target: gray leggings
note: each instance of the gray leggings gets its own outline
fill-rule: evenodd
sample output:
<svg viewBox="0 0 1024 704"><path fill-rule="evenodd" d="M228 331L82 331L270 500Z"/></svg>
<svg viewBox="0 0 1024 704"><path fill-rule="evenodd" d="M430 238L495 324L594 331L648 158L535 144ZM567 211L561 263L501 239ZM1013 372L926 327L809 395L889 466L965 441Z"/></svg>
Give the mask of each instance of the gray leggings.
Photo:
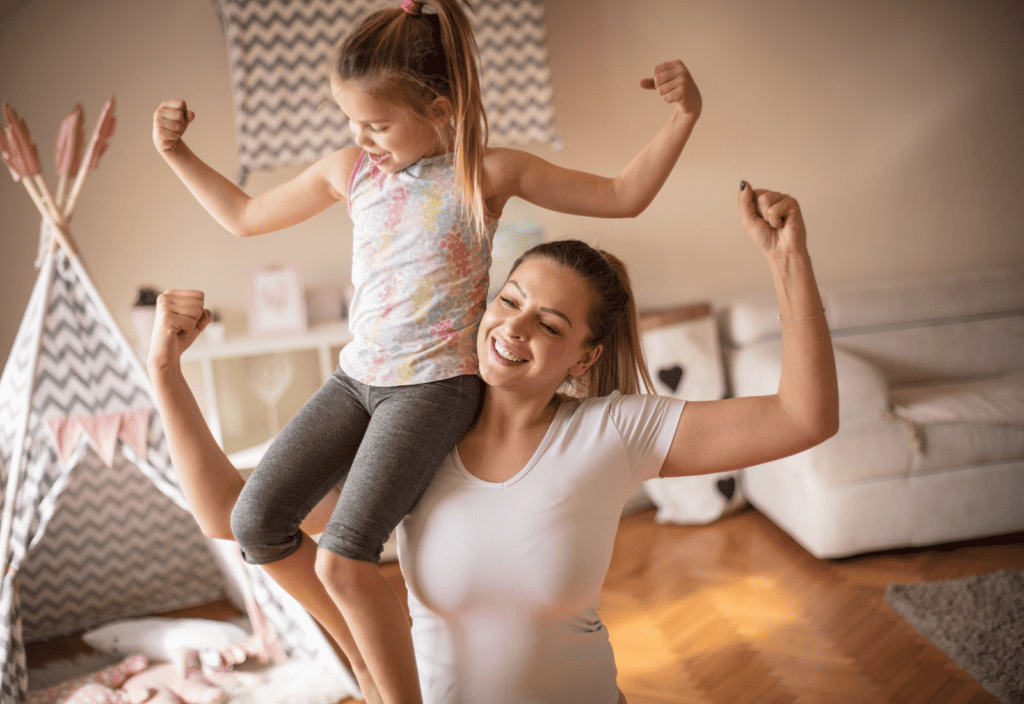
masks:
<svg viewBox="0 0 1024 704"><path fill-rule="evenodd" d="M232 530L247 563L263 564L281 560L297 550L301 542L300 523L329 491L344 481L340 497L318 546L347 558L378 563L384 542L422 495L439 465L475 420L482 396L483 382L477 375L466 375L424 384L388 387L367 386L349 377L339 368L306 403L271 444L241 492L231 516Z"/></svg>

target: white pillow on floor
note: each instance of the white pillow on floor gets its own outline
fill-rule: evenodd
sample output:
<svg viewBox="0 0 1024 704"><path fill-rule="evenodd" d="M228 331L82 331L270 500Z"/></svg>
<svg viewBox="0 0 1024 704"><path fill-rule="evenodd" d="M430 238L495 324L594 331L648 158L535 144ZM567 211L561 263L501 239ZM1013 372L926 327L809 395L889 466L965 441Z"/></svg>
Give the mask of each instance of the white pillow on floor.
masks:
<svg viewBox="0 0 1024 704"><path fill-rule="evenodd" d="M251 635L242 628L232 623L208 619L184 619L159 617L130 619L113 622L84 633L82 639L97 651L122 656L141 654L155 660L171 661L181 649L194 649L203 654L207 651L216 652L228 646L245 642Z"/></svg>
<svg viewBox="0 0 1024 704"><path fill-rule="evenodd" d="M641 334L647 359L647 366L657 393L687 400L711 400L724 398L727 392L721 350L714 316L709 315L650 329Z"/></svg>
<svg viewBox="0 0 1024 704"><path fill-rule="evenodd" d="M741 472L735 471L722 473L684 477L656 478L649 480L642 485L656 508L655 522L664 524L668 523L690 525L707 524L746 505L741 486Z"/></svg>
<svg viewBox="0 0 1024 704"><path fill-rule="evenodd" d="M679 321L671 321L675 312L669 311L661 314L671 322L649 328L642 334L649 372L659 394L693 401L722 399L727 391L717 325L708 307L703 314ZM739 471L690 477L657 478L649 480L642 485L657 509L655 520L659 523L698 524L709 523L744 505ZM697 306L690 306L693 311L701 311ZM680 314L686 315L685 307L680 309Z"/></svg>

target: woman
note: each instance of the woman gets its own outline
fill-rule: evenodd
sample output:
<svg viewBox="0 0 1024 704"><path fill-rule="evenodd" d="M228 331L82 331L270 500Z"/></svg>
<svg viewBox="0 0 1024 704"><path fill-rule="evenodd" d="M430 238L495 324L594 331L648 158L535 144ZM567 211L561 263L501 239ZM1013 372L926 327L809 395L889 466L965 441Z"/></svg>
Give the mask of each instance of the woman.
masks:
<svg viewBox="0 0 1024 704"><path fill-rule="evenodd" d="M637 394L640 377L646 380L629 283L620 261L579 242L547 243L521 257L482 320L477 339L479 371L487 386L479 418L448 458L400 529L400 561L407 581L421 691L426 702L578 702L611 704L624 700L617 687L611 645L596 612L622 506L634 487L644 479L725 471L764 462L804 450L830 437L838 430L838 397L831 341L806 246L804 226L797 201L780 193L753 189L742 182L738 197L743 225L769 260L779 302L783 336L783 366L778 392L769 396L686 403L676 399ZM231 538L229 514L243 483L211 436L180 372L179 356L209 321L201 292L171 292L161 295L149 364L176 471L201 528L212 537ZM306 606L348 653L352 638L325 594L318 594L311 555L307 573L297 568L293 578L310 587ZM583 400L558 393L569 380Z"/></svg>

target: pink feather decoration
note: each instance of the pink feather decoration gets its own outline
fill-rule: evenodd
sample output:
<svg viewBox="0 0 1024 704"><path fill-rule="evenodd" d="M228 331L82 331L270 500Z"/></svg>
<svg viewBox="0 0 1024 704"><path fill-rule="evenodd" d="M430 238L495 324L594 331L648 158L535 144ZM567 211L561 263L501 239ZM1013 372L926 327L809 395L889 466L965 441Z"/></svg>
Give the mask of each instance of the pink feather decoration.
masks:
<svg viewBox="0 0 1024 704"><path fill-rule="evenodd" d="M84 144L83 113L82 107L79 103L62 123L58 138L56 154L56 168L59 175L66 174L72 176L77 174L82 162Z"/></svg>
<svg viewBox="0 0 1024 704"><path fill-rule="evenodd" d="M5 135L5 130L0 129L0 156L10 171L12 177L17 183L21 178L21 174L15 165L14 158Z"/></svg>
<svg viewBox="0 0 1024 704"><path fill-rule="evenodd" d="M111 98L106 104L91 140L85 159L89 169L94 170L98 167L99 159L109 146L109 139L113 134L116 124L116 118L113 113L115 106L115 99Z"/></svg>
<svg viewBox="0 0 1024 704"><path fill-rule="evenodd" d="M11 152L14 157L16 166L23 176L36 176L42 172L36 147L32 141L25 123L17 117L17 113L5 102L4 107L5 114L8 124L8 130L7 135Z"/></svg>

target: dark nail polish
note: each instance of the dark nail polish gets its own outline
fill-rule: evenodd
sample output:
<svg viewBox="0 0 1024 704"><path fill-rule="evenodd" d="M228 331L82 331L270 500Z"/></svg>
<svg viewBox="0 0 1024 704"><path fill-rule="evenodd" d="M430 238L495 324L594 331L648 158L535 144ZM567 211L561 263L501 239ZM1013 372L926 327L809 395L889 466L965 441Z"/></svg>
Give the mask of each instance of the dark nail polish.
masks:
<svg viewBox="0 0 1024 704"><path fill-rule="evenodd" d="M741 191L745 190L746 186L746 182L745 181L741 181L741 185L740 187Z"/></svg>

